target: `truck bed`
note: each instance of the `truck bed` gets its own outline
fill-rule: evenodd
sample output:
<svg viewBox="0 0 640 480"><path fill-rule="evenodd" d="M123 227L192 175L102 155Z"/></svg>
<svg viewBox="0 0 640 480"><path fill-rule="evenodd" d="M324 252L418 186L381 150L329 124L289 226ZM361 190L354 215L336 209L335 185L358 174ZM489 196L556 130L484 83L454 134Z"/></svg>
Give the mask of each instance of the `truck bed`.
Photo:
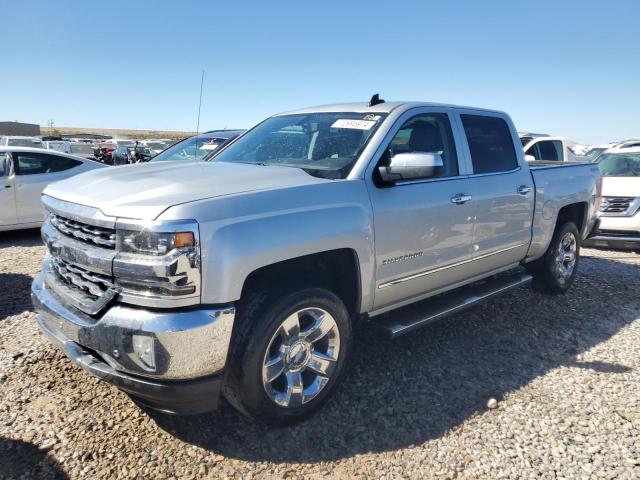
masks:
<svg viewBox="0 0 640 480"><path fill-rule="evenodd" d="M532 228L532 241L527 258L539 258L546 250L554 230L555 222L558 216L558 212L562 206L580 203L584 203L589 210L594 208L593 202L588 200L595 198L598 181L601 175L598 167L595 163L572 162L537 161L528 162L535 188L535 207ZM595 215L594 211L587 211L585 216L586 224L581 226L583 239L587 235L592 226Z"/></svg>

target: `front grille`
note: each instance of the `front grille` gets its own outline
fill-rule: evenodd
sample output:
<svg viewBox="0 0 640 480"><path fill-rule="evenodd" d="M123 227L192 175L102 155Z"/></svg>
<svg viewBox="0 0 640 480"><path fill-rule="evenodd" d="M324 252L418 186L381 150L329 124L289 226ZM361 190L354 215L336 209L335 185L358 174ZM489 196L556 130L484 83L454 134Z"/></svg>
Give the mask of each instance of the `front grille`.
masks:
<svg viewBox="0 0 640 480"><path fill-rule="evenodd" d="M626 212L630 207L632 203L635 199L635 197L604 197L605 201L599 210L603 213L614 213L621 214Z"/></svg>
<svg viewBox="0 0 640 480"><path fill-rule="evenodd" d="M115 229L103 227L99 227L72 220L52 213L49 218L51 225L64 235L72 237L83 242L92 244L111 249L115 249L116 243L116 234Z"/></svg>
<svg viewBox="0 0 640 480"><path fill-rule="evenodd" d="M53 257L51 263L53 268L64 282L64 283L70 287L79 289L95 298L101 297L108 289L114 287L113 277L105 275L94 273L64 261L62 259Z"/></svg>

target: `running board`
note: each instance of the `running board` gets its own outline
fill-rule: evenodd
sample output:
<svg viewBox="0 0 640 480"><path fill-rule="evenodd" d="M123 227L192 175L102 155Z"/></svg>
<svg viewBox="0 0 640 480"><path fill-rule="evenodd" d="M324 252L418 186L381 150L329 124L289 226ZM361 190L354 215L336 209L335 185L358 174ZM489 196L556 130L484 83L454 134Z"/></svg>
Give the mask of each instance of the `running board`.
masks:
<svg viewBox="0 0 640 480"><path fill-rule="evenodd" d="M435 296L386 313L375 318L371 321L384 332L389 338L395 338L447 316L483 302L514 288L532 282L532 277L521 269L515 272L502 274L456 289L451 292Z"/></svg>

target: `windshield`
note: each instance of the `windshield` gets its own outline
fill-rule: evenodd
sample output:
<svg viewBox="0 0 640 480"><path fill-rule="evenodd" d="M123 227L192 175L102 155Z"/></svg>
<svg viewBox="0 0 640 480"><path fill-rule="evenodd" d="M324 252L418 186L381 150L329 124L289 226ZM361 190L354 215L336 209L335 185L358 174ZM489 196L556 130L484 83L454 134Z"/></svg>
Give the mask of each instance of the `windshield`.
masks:
<svg viewBox="0 0 640 480"><path fill-rule="evenodd" d="M135 142L130 140L117 140L116 142L118 146L134 146L135 144Z"/></svg>
<svg viewBox="0 0 640 480"><path fill-rule="evenodd" d="M158 142L147 142L147 147L148 147L155 150L162 150L166 148L166 146L164 143Z"/></svg>
<svg viewBox="0 0 640 480"><path fill-rule="evenodd" d="M598 159L598 164L603 176L620 177L636 177L640 176L640 152L635 152L631 153L621 153L603 154Z"/></svg>
<svg viewBox="0 0 640 480"><path fill-rule="evenodd" d="M164 150L152 159L152 161L176 161L180 160L185 161L203 160L215 148L225 140L213 139L203 136L195 136L186 139ZM219 140L217 144L214 143Z"/></svg>
<svg viewBox="0 0 640 480"><path fill-rule="evenodd" d="M25 147L42 148L42 143L39 139L19 138L9 138L8 141L8 146L20 146Z"/></svg>
<svg viewBox="0 0 640 480"><path fill-rule="evenodd" d="M255 164L271 166L285 166L299 168L314 176L331 179L341 179L346 178L367 142L387 115L382 113L372 114L349 112L347 113L320 113L287 115L271 117L238 139L213 157L212 161Z"/></svg>

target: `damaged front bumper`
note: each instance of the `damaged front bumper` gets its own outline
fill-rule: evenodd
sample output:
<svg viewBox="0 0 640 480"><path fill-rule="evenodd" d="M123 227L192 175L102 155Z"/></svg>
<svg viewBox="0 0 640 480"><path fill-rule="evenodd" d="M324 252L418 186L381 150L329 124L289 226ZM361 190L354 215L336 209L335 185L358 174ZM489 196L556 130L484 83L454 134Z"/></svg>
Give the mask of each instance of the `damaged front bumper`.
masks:
<svg viewBox="0 0 640 480"><path fill-rule="evenodd" d="M38 275L32 285L32 298L41 330L75 363L92 374L126 391L142 403L159 410L179 414L194 414L215 409L218 403L235 314L233 306L213 308L186 308L171 310L154 310L116 304L108 308L98 317L90 316L65 303L47 283L56 281L55 273L50 271L45 263L42 275Z"/></svg>

